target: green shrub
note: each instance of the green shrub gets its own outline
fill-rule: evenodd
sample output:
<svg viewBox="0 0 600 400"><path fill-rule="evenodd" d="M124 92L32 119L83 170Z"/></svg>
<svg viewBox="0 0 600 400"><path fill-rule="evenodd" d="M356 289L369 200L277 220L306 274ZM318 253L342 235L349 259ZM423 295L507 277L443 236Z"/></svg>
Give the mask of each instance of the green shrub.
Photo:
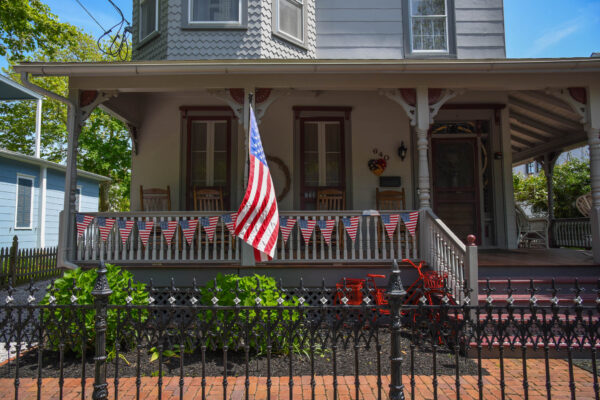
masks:
<svg viewBox="0 0 600 400"><path fill-rule="evenodd" d="M270 323L271 343L275 351L288 351L289 338L284 332L286 328L299 320L299 312L287 310L260 310L254 308L243 310L229 310L217 311L215 315L210 311L206 311L199 314L200 320L207 324L217 334L214 341L208 344L214 348L220 348L225 345L234 348L247 343L251 348L259 353L264 353L268 342L265 326ZM285 299L280 306L296 306L300 303L297 298L290 298L278 288L274 278L258 274L243 277L233 274L223 275L218 273L216 280L201 288L201 304L212 305L212 298L217 297L219 306L235 306L235 298L239 299L237 306L241 307L245 306L250 307L257 305L256 299L260 298L260 307L279 307L278 298ZM296 338L292 342L295 352L298 345ZM250 331L248 337L244 336L244 331ZM215 293L215 281L218 287Z"/></svg>
<svg viewBox="0 0 600 400"><path fill-rule="evenodd" d="M50 342L45 346L57 351L61 340L65 346L65 351L73 351L80 354L82 350L81 346L84 332L86 337L84 348L88 349L94 347L95 335L95 311L93 307L94 298L91 293L97 277L96 269L84 270L80 268L63 273L63 277L55 280L53 291L49 285L47 294L39 304L50 305L50 295L55 297L54 304L57 308L44 310L44 324ZM145 288L145 284L133 282L133 274L114 265L106 264L107 270L107 279L112 292L109 298L109 305L126 305L129 294L132 299L130 304L135 305L148 304L148 293ZM118 326L119 340L122 348L128 348L133 344L135 332L135 324L140 318L139 311L135 309L120 312L116 309L110 307L107 314L106 346L109 351L114 348ZM72 294L77 297L76 304L91 306L89 307L59 307L72 304ZM148 311L141 311L141 321L144 322L147 318ZM131 280L131 295L128 288ZM127 317L129 323L123 323ZM74 287L78 288L75 292Z"/></svg>

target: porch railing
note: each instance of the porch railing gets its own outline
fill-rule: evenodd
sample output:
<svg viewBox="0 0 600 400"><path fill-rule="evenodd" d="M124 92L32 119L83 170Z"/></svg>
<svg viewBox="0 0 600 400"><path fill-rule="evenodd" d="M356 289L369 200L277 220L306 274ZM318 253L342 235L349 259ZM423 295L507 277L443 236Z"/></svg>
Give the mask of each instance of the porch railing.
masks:
<svg viewBox="0 0 600 400"><path fill-rule="evenodd" d="M468 282L471 297L476 303L478 296L478 272L477 247L472 243L468 246L455 235L447 225L429 209L421 211L421 228L423 232L421 237L422 257L432 269L441 274L447 276L447 285L454 298L463 301L464 297L464 281Z"/></svg>
<svg viewBox="0 0 600 400"><path fill-rule="evenodd" d="M561 247L569 247L592 248L592 236L590 218L569 218L567 219L556 219L552 221L551 229L554 246Z"/></svg>
<svg viewBox="0 0 600 400"><path fill-rule="evenodd" d="M160 230L160 222L165 221L180 221L204 217L221 216L229 212L183 212L86 213L91 216L121 219L134 222L134 226L127 240L123 244L116 223L109 233L106 242L100 237L97 217L92 221L83 234L77 241L76 262L95 262L101 260L130 264L157 263L241 263L241 242L231 234L225 225L222 218L218 219L214 240L210 241L204 229L198 226L193 239L189 245L178 227L169 245ZM288 241L284 243L280 234L275 257L271 263L337 263L388 262L394 259L412 258L416 259L418 255L417 239L410 234L403 223L399 220L392 238L389 237L379 215L363 215L363 211L314 211L309 212L287 211L280 212L280 216L295 219L319 220L334 219L335 224L329 244L316 225L309 241L305 242L297 222L292 229ZM143 244L136 226L138 221L152 221L153 225L146 245ZM343 224L343 218L359 217L356 238L352 240ZM390 213L397 214L409 211L390 211Z"/></svg>

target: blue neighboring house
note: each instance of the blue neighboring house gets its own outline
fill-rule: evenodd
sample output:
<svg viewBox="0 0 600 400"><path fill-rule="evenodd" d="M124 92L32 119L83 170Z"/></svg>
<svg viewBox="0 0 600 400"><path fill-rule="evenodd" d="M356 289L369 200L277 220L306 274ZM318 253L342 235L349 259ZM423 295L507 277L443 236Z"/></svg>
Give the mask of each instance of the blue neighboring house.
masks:
<svg viewBox="0 0 600 400"><path fill-rule="evenodd" d="M64 198L65 166L38 158L11 151L0 149L0 247L6 247L11 245L13 236L17 235L19 239L19 247L24 248L47 247L56 246L58 242L59 213L64 207ZM81 170L78 170L77 192L76 205L80 212L98 212L99 196L99 183L110 180L110 178Z"/></svg>

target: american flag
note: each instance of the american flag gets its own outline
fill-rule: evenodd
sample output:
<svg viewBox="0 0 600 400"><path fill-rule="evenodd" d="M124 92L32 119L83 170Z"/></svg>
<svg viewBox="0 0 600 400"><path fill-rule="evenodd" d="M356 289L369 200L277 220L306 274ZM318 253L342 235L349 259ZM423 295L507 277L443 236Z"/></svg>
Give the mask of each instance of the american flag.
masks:
<svg viewBox="0 0 600 400"><path fill-rule="evenodd" d="M98 217L98 228L99 226L100 235L103 241L106 241L110 232L112 229L115 223L115 219L111 218L102 217Z"/></svg>
<svg viewBox="0 0 600 400"><path fill-rule="evenodd" d="M144 247L147 245L149 237L153 227L153 221L137 221L137 223L138 233Z"/></svg>
<svg viewBox="0 0 600 400"><path fill-rule="evenodd" d="M201 225L207 233L208 239L212 243L214 238L216 228L219 218L218 216L214 216L212 217L202 217L200 221L201 221Z"/></svg>
<svg viewBox="0 0 600 400"><path fill-rule="evenodd" d="M332 233L335 226L335 222L337 222L333 219L327 219L325 220L319 220L318 219L317 224L325 241L330 246Z"/></svg>
<svg viewBox="0 0 600 400"><path fill-rule="evenodd" d="M285 217L280 217L279 223L280 231L281 231L284 244L286 244L292 230L296 223L296 219L293 219Z"/></svg>
<svg viewBox="0 0 600 400"><path fill-rule="evenodd" d="M172 240L178 226L178 222L176 221L161 221L160 224L161 230L164 237L167 243L167 245L171 245Z"/></svg>
<svg viewBox="0 0 600 400"><path fill-rule="evenodd" d="M248 184L244 198L239 208L235 234L254 248L254 252L256 261L264 261L272 259L275 252L279 230L279 217L276 196L259 133L257 124L252 107L250 108L249 169Z"/></svg>
<svg viewBox="0 0 600 400"><path fill-rule="evenodd" d="M76 214L76 221L78 238L82 236L85 230L89 224L93 221L94 217L89 215L81 214L77 213L79 214Z"/></svg>
<svg viewBox="0 0 600 400"><path fill-rule="evenodd" d="M348 217L342 218L342 222L352 241L355 242L357 234L358 226L360 217L358 216L354 216L347 218Z"/></svg>
<svg viewBox="0 0 600 400"><path fill-rule="evenodd" d="M187 243L190 245L193 240L198 223L198 219L191 219L189 220L182 220L181 219L180 224L182 231Z"/></svg>
<svg viewBox="0 0 600 400"><path fill-rule="evenodd" d="M119 219L117 222L121 239L123 244L124 246L126 242L134 225L134 221L130 220Z"/></svg>
<svg viewBox="0 0 600 400"><path fill-rule="evenodd" d="M398 214L382 214L381 217L383 223L390 239L391 241L393 238L393 236L400 217Z"/></svg>
<svg viewBox="0 0 600 400"><path fill-rule="evenodd" d="M234 235L235 229L235 225L237 218L237 213L233 213L229 214L225 214L221 217L223 222L231 234Z"/></svg>
<svg viewBox="0 0 600 400"><path fill-rule="evenodd" d="M409 232L413 237L415 236L416 228L419 216L419 212L417 211L412 211L414 212L407 213L403 213L401 214L402 220L404 223Z"/></svg>
<svg viewBox="0 0 600 400"><path fill-rule="evenodd" d="M311 236L316 223L316 221L312 220L300 219L297 221L306 245L310 240Z"/></svg>

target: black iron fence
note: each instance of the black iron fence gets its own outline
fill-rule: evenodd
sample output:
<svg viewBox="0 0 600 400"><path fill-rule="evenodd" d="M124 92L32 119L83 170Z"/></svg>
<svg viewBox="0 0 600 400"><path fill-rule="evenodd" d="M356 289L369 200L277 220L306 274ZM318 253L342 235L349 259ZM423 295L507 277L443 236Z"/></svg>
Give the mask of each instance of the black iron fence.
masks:
<svg viewBox="0 0 600 400"><path fill-rule="evenodd" d="M28 282L32 280L37 281L54 277L60 274L60 270L57 266L57 247L43 248L19 249L18 238L15 234L13 241L12 247L0 248L0 288L7 287L10 281L14 285Z"/></svg>
<svg viewBox="0 0 600 400"><path fill-rule="evenodd" d="M392 272L384 298L368 283L361 288L352 285L312 288L261 287L260 281L251 287L220 288L216 283L205 286L155 288L151 286L141 291L132 284L114 302L104 268L100 267L91 298L75 285L67 296L51 287L41 305L32 284L27 304L16 304L9 291L0 308L0 348L14 348L9 361L0 366L0 383L10 380L15 399L22 393L44 397L48 377L58 378L58 398L64 398L66 379L77 378L82 400L86 395L86 387L93 380L94 399L146 398L146 379L152 378L153 396L183 398L190 385L189 379L199 379L198 398L206 399L217 375L223 400L232 397L232 386L242 380L242 397L253 398L253 376L264 376L263 388L268 399L282 395L274 392L273 381L284 376L288 386L285 396L292 400L304 376L309 378L307 398L320 397L320 385L326 385L332 399L339 399L341 385L352 387L351 398L364 398L365 376L374 376L374 398L419 398L419 376L429 376L431 398L437 398L451 390L454 398L466 398L472 394L464 388L466 375L471 377L477 392L474 398L484 398L492 382L487 375L494 374L498 398L507 398L515 383L507 375L516 358L521 368L519 397L529 398L532 383L528 373L534 358L543 360L542 386L548 399L553 396L553 384L563 379L571 398L600 398L596 352L600 344L600 292L594 300L582 300L581 289L575 281L571 301L558 300L556 288L550 288L551 301L546 304L538 304L539 289L531 285L529 305L513 306L514 291L508 282L505 302L494 301L488 284L486 304L472 304L466 288L463 304L454 304L448 290L438 288L434 294L422 289L414 296L407 296L396 267ZM590 384L588 388L576 378L581 358L590 364ZM552 363L557 358L563 360L566 376L559 376ZM485 358L498 359L496 370L486 370ZM26 378L37 386L26 390L20 387ZM125 379L133 381L133 391L124 389ZM330 382L317 379L324 375L331 376ZM406 305L407 297L417 301ZM446 386L439 385L442 376ZM174 390L171 377L177 382Z"/></svg>

